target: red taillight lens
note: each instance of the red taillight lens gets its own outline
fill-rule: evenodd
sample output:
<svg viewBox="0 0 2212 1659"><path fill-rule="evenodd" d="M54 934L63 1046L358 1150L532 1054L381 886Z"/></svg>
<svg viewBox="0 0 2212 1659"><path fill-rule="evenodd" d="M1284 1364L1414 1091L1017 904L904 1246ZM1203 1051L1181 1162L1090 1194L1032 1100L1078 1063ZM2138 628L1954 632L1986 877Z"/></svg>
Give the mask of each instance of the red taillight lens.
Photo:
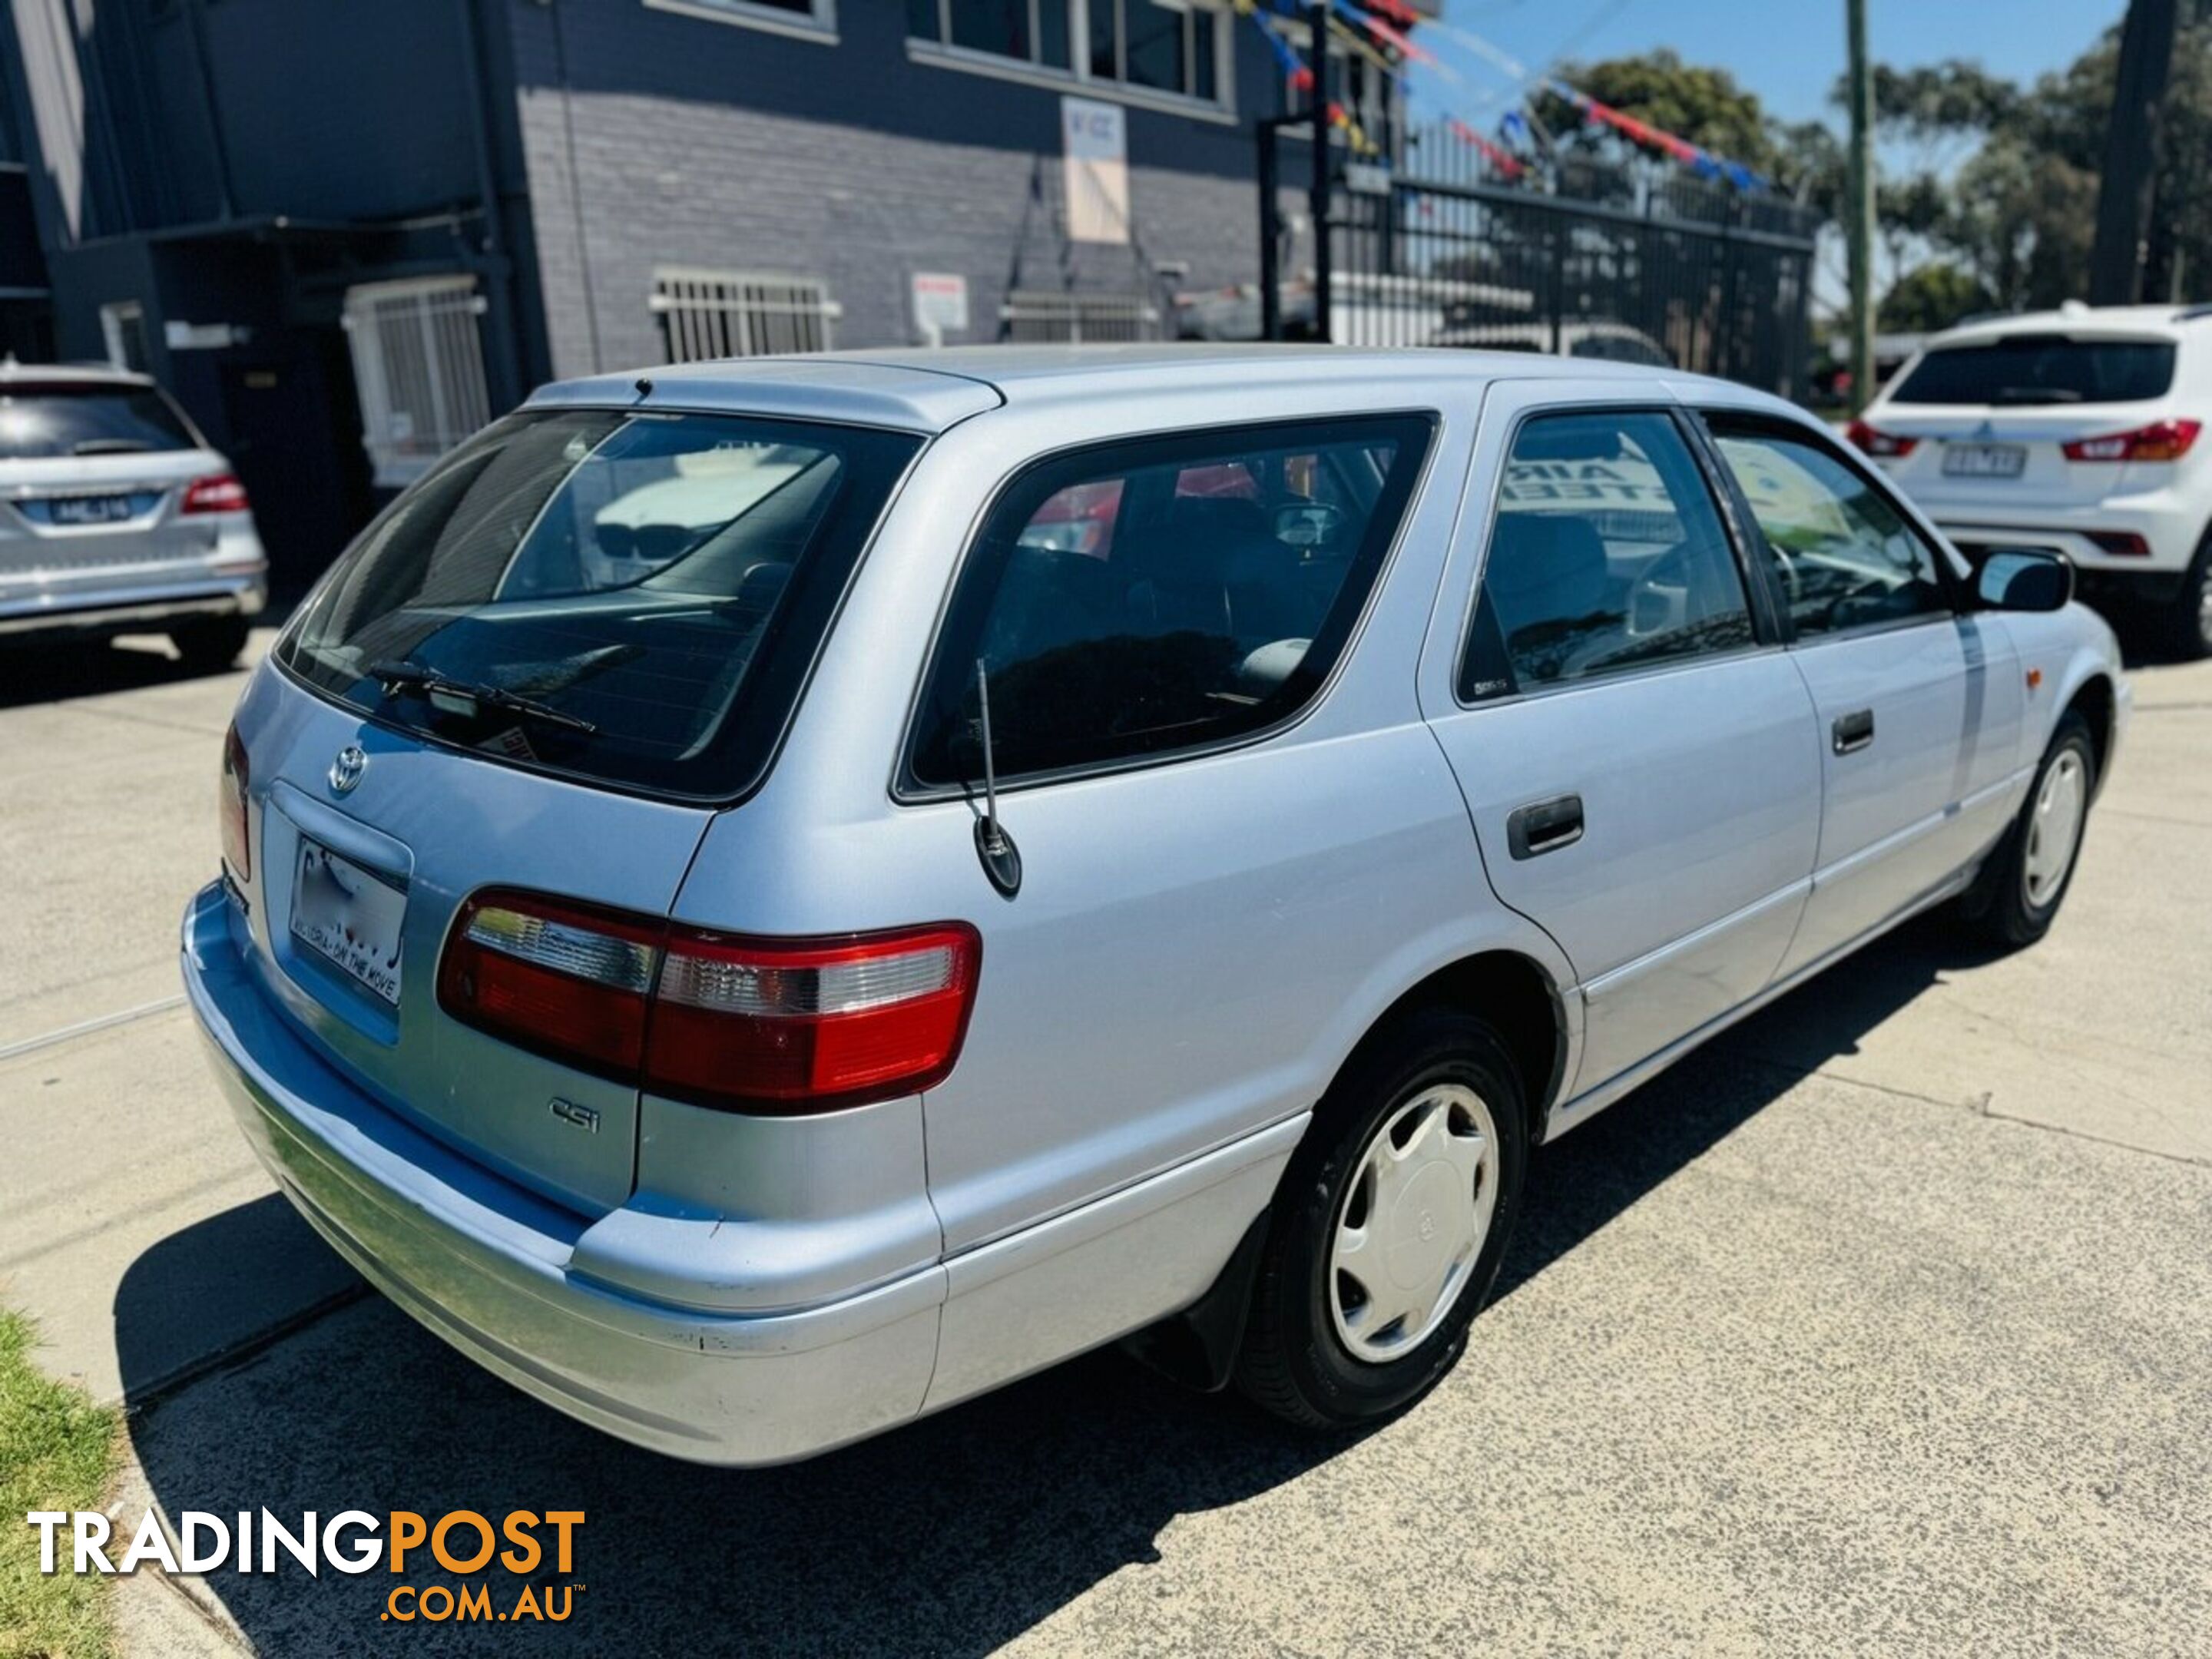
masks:
<svg viewBox="0 0 2212 1659"><path fill-rule="evenodd" d="M2177 460L2187 453L2202 429L2202 422L2193 419L2172 419L2156 422L2133 430L2072 441L2062 445L2062 453L2068 460L2098 462L2160 462Z"/></svg>
<svg viewBox="0 0 2212 1659"><path fill-rule="evenodd" d="M763 1112L815 1110L916 1091L943 1081L957 1055L975 986L981 942L972 927L947 924L879 933L835 943L743 939L673 930L652 1016L645 1065L645 1085L657 1093Z"/></svg>
<svg viewBox="0 0 2212 1659"><path fill-rule="evenodd" d="M461 909L441 963L437 987L441 1008L458 1019L532 1049L599 1073L634 1081L642 1058L648 999L659 968L663 928L659 923L531 895L492 890L470 898Z"/></svg>
<svg viewBox="0 0 2212 1659"><path fill-rule="evenodd" d="M185 490L179 507L180 514L188 515L216 513L233 513L247 511L249 502L243 483L234 475L223 474L195 479Z"/></svg>
<svg viewBox="0 0 2212 1659"><path fill-rule="evenodd" d="M941 1083L956 1062L975 991L981 944L973 927L952 922L823 941L739 939L514 891L491 890L464 905L439 968L439 1002L453 1017L536 1052L677 1098L726 1109L784 1115L827 1110L908 1094Z"/></svg>
<svg viewBox="0 0 2212 1659"><path fill-rule="evenodd" d="M1861 420L1854 419L1848 425L1846 434L1848 440L1864 453L1875 458L1893 459L1908 456L1918 444L1918 439L1884 432Z"/></svg>
<svg viewBox="0 0 2212 1659"><path fill-rule="evenodd" d="M222 855L234 880L241 884L250 880L252 873L251 844L247 827L247 793L250 775L246 750L234 723L226 732L219 781L219 811Z"/></svg>
<svg viewBox="0 0 2212 1659"><path fill-rule="evenodd" d="M2104 532L2093 531L2086 532L2089 540L2105 552L2118 556L2138 557L2149 556L2151 550L2145 538L2135 532Z"/></svg>

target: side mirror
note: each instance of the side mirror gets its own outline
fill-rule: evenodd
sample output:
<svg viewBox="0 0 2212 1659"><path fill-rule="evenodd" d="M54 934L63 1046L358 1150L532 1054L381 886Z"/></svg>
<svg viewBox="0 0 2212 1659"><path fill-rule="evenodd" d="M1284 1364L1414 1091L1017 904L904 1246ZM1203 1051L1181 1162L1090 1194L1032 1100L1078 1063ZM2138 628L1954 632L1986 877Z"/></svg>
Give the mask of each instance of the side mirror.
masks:
<svg viewBox="0 0 2212 1659"><path fill-rule="evenodd" d="M2062 609L2074 596L2075 574L2072 564L2063 554L2037 550L2002 549L1991 551L1982 563L1977 579L1978 600L1986 608L2027 612L2049 612Z"/></svg>

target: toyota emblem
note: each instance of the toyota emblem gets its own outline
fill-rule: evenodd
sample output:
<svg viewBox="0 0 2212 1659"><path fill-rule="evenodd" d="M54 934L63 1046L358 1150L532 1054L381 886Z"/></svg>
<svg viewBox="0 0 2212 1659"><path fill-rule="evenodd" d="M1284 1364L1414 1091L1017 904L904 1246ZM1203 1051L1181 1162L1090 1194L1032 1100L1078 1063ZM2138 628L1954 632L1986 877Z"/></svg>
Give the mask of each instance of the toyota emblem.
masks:
<svg viewBox="0 0 2212 1659"><path fill-rule="evenodd" d="M338 751L328 771L327 781L333 793L341 796L350 793L359 783L368 763L368 757L359 744L348 744Z"/></svg>

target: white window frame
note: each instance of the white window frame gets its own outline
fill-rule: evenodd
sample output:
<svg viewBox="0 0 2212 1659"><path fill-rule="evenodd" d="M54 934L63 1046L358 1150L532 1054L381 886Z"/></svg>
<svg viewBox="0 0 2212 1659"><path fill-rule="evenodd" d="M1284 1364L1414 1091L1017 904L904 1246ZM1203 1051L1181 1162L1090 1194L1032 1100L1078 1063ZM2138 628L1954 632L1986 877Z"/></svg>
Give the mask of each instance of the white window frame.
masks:
<svg viewBox="0 0 2212 1659"><path fill-rule="evenodd" d="M945 9L959 0L939 0L941 33L947 38L933 40L906 37L907 57L914 63L1062 91L1078 90L1086 96L1231 125L1237 122L1233 12L1211 0L1184 0L1195 27L1205 20L1211 20L1215 92L1213 99L1133 84L1118 77L1095 77L1089 68L1089 10L1093 0L1063 0L1068 8L1071 69L1063 70L1034 59L1019 59L951 45ZM1056 0L1032 0L1033 21L1036 7ZM1123 55L1117 31L1117 61ZM1033 24L1031 36L1033 46L1039 35Z"/></svg>
<svg viewBox="0 0 2212 1659"><path fill-rule="evenodd" d="M1159 311L1143 295L1130 291L1036 289L1012 291L999 312L1002 321L1016 325L1008 337L1016 343L1150 341L1158 338ZM1049 329L1064 325L1066 332L1021 333L1023 324ZM1085 321L1092 323L1093 332L1085 333Z"/></svg>
<svg viewBox="0 0 2212 1659"><path fill-rule="evenodd" d="M738 0L642 0L645 7L834 46L838 41L835 0L812 0L806 13Z"/></svg>
<svg viewBox="0 0 2212 1659"><path fill-rule="evenodd" d="M131 373L148 374L151 372L149 345L145 331L143 303L134 301L105 303L99 309L106 359L114 367ZM129 362L124 331L125 325L137 325L142 356L147 360L134 364Z"/></svg>
<svg viewBox="0 0 2212 1659"><path fill-rule="evenodd" d="M785 353L789 348L760 342L757 334L763 319L772 315L805 319L819 331L820 344L801 349L825 351L835 349L835 325L843 313L823 279L779 273L669 265L654 268L648 307L664 323L669 361L672 363Z"/></svg>
<svg viewBox="0 0 2212 1659"><path fill-rule="evenodd" d="M352 356L365 447L371 457L374 485L380 488L401 488L425 474L440 458L491 418L479 319L489 307L472 275L453 274L356 285L347 289L342 321ZM389 348L403 340L420 353L419 362L398 359Z"/></svg>

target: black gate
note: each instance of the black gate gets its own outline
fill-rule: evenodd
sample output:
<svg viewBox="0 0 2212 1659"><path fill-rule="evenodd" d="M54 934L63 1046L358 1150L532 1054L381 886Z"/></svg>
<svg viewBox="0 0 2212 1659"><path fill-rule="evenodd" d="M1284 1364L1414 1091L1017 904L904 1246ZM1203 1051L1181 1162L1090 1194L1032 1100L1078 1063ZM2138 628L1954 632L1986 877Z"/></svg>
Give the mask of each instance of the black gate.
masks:
<svg viewBox="0 0 2212 1659"><path fill-rule="evenodd" d="M1370 346L1444 346L1525 351L1678 368L1731 378L1794 398L1805 394L1809 365L1808 307L1818 216L1790 202L1740 191L1679 171L1629 171L1569 161L1512 178L1444 124L1403 134L1394 167L1365 163L1335 148L1323 224L1327 248L1289 246L1279 192L1277 165L1278 124L1261 126L1262 290L1279 296L1268 318L1273 336Z"/></svg>

